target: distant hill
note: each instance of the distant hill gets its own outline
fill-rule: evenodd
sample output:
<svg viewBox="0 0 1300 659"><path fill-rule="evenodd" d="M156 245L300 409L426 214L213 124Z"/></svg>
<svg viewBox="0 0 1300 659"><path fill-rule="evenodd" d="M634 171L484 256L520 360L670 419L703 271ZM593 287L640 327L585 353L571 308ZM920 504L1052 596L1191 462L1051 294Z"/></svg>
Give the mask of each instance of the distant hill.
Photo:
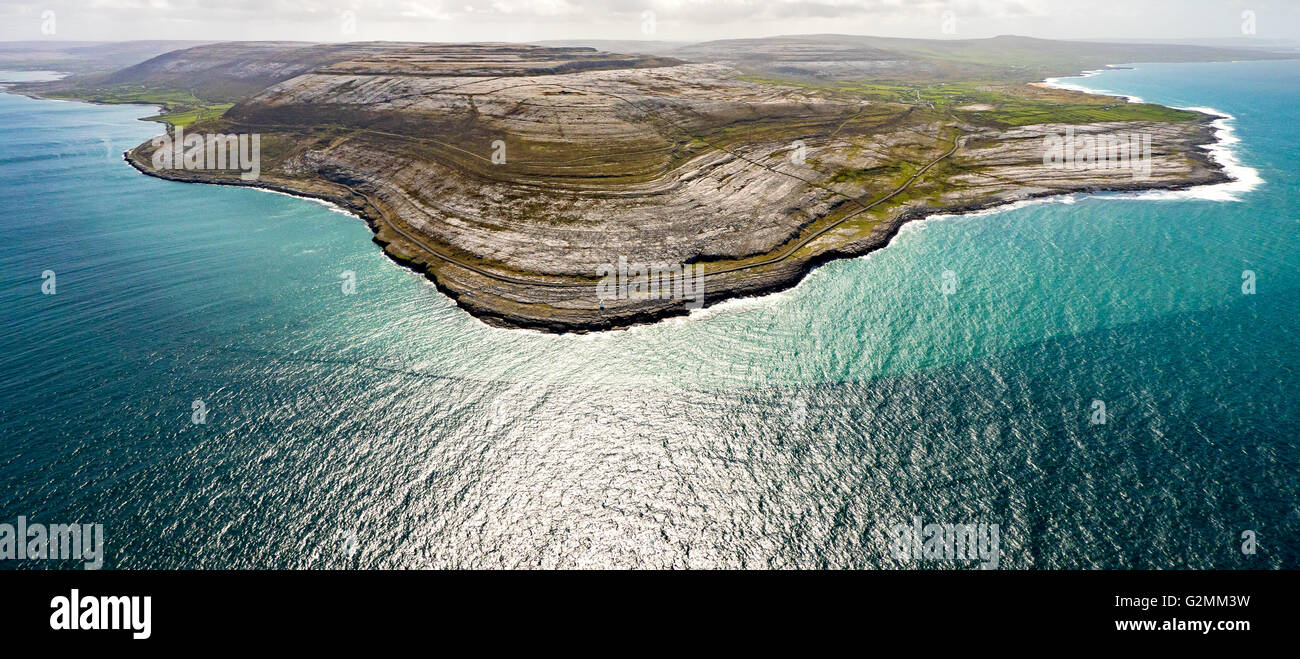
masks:
<svg viewBox="0 0 1300 659"><path fill-rule="evenodd" d="M370 56L411 47L415 44L392 42L333 44L317 44L305 42L224 42L171 51L100 78L91 79L82 83L105 87L124 85L138 85L163 88L181 88L204 100L232 100L253 94L271 85L315 69L354 58Z"/></svg>
<svg viewBox="0 0 1300 659"><path fill-rule="evenodd" d="M69 94L106 100L122 90L180 90L202 102L233 102L255 94L275 84L309 72L327 70L359 72L366 67L413 70L433 66L435 62L421 61L424 50L451 46L466 53L466 59L454 65L437 61L438 70L424 72L446 74L451 66L460 75L509 75L557 73L583 70L671 65L681 61L662 58L604 53L585 47L532 47L527 56L497 57L502 52L518 52L518 45L490 44L439 44L400 42L363 42L339 44L319 44L303 42L225 42L172 50L110 73L89 73L57 82L34 85L29 89L41 94ZM492 62L491 68L475 68L478 62Z"/></svg>
<svg viewBox="0 0 1300 659"><path fill-rule="evenodd" d="M115 71L168 52L202 45L211 42L158 40L152 41L109 42L65 41L24 41L0 42L0 68L11 70L53 70L73 74L101 73Z"/></svg>
<svg viewBox="0 0 1300 659"><path fill-rule="evenodd" d="M984 39L934 40L826 34L787 36L758 39L733 39L695 43L668 52L671 56L693 61L726 62L744 70L793 77L898 80L917 82L972 79L1026 82L1100 68L1106 65L1139 62L1221 61L1295 58L1296 54L1251 48L1229 48L1163 43L1128 43L1061 41L1015 36L1002 36Z"/></svg>

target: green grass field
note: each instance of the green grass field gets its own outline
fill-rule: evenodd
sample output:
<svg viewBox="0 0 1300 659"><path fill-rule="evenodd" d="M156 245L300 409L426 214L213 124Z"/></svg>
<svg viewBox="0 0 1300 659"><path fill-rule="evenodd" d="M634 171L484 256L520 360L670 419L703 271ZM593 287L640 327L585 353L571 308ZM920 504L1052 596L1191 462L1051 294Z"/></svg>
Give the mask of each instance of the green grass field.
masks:
<svg viewBox="0 0 1300 659"><path fill-rule="evenodd" d="M225 113L234 104L227 102L213 102L198 98L186 90L128 85L119 85L114 87L98 89L82 89L56 94L56 96L109 104L140 104L159 105L162 109L161 113L145 119L175 126L187 126L195 122L218 117Z"/></svg>
<svg viewBox="0 0 1300 659"><path fill-rule="evenodd" d="M1078 124L1115 121L1152 121L1173 122L1190 121L1198 118L1196 113L1153 104L1134 104L1102 96L1059 90L994 82L939 83L915 86L855 81L816 83L751 76L742 77L753 82L815 89L860 100L909 105L946 113L974 123L1012 127L1041 123L1057 123Z"/></svg>

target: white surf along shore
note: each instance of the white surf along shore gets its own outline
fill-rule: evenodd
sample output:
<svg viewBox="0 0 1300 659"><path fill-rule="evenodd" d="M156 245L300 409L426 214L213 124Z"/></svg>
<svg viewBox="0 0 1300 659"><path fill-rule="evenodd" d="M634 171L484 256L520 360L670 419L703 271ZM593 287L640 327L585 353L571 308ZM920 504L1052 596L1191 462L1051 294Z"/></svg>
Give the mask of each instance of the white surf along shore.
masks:
<svg viewBox="0 0 1300 659"><path fill-rule="evenodd" d="M1226 202L1240 201L1241 194L1255 189L1264 182L1258 171L1242 163L1233 147L1241 142L1235 134L1233 123L1236 117L1217 109L1203 106L1175 107L1217 117L1211 124L1215 130L1215 143L1202 146L1232 180L1222 183L1199 186L1180 190L1155 190L1122 192L1075 193L1017 201L987 209L965 213L936 214L908 222L900 228L897 235L884 247L856 258L870 259L882 250L891 247L904 232L924 230L929 222L985 216L1035 205L1052 203L1073 204L1082 198L1161 200L1202 200ZM756 298L737 298L692 312L682 320L699 320L730 311L740 311L788 300L793 292L815 277L819 266L790 289ZM1067 81L1091 78L1109 71L1136 68L1130 65L1110 65L1104 69L1084 71L1080 76L1048 78L1043 81L1045 85L1061 89L1122 98L1131 103L1146 103L1141 97L1078 84Z"/></svg>
<svg viewBox="0 0 1300 659"><path fill-rule="evenodd" d="M1264 182L1258 171L1242 163L1233 147L1241 142L1235 134L1233 123L1235 116L1211 107L1190 106L1175 108L1198 112L1217 117L1211 124L1215 130L1215 142L1201 147L1209 153L1211 160L1220 165L1232 180L1222 183L1199 186L1180 190L1153 190L1126 192L1075 193L1025 200L969 213L953 214L938 214L905 224L899 232L922 230L927 222L962 217L978 217L1017 209L1033 205L1056 203L1072 204L1082 198L1114 199L1240 201L1241 194L1255 189ZM1105 72L1116 70L1136 69L1135 66L1112 65L1107 69L1085 71L1079 76L1045 79L1042 84L1061 89L1123 98L1132 103L1146 103L1141 97L1078 84L1066 81L1091 78ZM861 258L870 258L870 253Z"/></svg>
<svg viewBox="0 0 1300 659"><path fill-rule="evenodd" d="M1204 146L1213 161L1220 165L1232 180L1224 183L1196 187L1183 190L1155 190L1133 193L1103 193L1096 196L1163 200L1176 199L1197 199L1219 201L1240 201L1239 194L1253 190L1263 182L1257 170L1241 163L1233 147L1240 142L1234 131L1234 116L1211 107L1192 106L1175 108L1202 113L1217 117L1211 124L1215 129L1216 143ZM1105 69L1086 71L1078 77L1048 78L1043 82L1048 86L1087 93L1121 97L1132 103L1146 103L1142 98L1099 88L1086 86L1066 81L1091 78L1108 71L1123 69L1136 69L1136 66L1122 66L1113 65Z"/></svg>

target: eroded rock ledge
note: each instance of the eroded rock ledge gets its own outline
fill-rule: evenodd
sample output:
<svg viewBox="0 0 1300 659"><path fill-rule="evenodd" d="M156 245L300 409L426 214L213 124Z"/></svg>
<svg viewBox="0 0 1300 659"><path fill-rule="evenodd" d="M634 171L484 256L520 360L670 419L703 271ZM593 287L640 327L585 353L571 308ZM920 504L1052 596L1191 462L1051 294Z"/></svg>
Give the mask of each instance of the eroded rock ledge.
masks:
<svg viewBox="0 0 1300 659"><path fill-rule="evenodd" d="M602 59L598 71L547 60L548 74L481 61L500 54L476 52L475 75L458 75L453 47L423 47L378 61L347 61L293 77L235 106L222 119L188 127L187 132L261 135L261 177L243 182L237 172L154 168L151 143L128 152L127 161L147 174L178 181L257 186L331 201L365 218L389 257L427 275L462 307L490 324L561 332L615 329L688 312L687 299L600 299L598 271L606 264L696 264L705 271L704 305L790 288L819 263L880 249L908 221L934 214L977 210L1029 198L1080 192L1183 188L1228 180L1201 147L1214 141L1212 117L1151 106L1129 107L1116 99L1029 87L1013 90L1015 113L994 102L937 104L859 98L839 90L751 81L725 65L633 61L634 68L613 68L620 60ZM1135 180L1133 168L1053 168L1043 165L1044 145L1071 132L1076 136L1146 135L1150 143L1149 175ZM1023 102L1042 106L1041 123L1026 123ZM1078 107L1088 116L1116 117L1114 121L1079 121Z"/></svg>

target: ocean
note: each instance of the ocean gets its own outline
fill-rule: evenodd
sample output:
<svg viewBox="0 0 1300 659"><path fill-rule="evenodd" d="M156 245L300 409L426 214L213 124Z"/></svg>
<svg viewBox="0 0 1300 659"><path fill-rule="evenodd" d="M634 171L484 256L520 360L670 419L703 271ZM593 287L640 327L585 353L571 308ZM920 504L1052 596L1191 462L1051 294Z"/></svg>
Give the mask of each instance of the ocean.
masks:
<svg viewBox="0 0 1300 659"><path fill-rule="evenodd" d="M108 568L477 568L481 567L974 568L979 562L919 559L895 552L896 529L917 523L997 525L1000 568L1300 568L1300 341L1294 328L1300 307L1300 62L1238 62L1142 65L1060 82L1229 114L1227 148L1242 182L1214 189L1142 195L1078 195L973 215L933 218L907 226L886 250L821 266L789 292L726 303L659 324L584 336L491 328L459 309L427 281L383 257L361 220L316 202L257 190L169 182L139 175L120 153L160 132L141 106L100 106L0 94L0 514L0 522L102 523ZM71 561L1 561L3 567L72 567ZM1242 551L1246 532L1257 539L1254 554Z"/></svg>

